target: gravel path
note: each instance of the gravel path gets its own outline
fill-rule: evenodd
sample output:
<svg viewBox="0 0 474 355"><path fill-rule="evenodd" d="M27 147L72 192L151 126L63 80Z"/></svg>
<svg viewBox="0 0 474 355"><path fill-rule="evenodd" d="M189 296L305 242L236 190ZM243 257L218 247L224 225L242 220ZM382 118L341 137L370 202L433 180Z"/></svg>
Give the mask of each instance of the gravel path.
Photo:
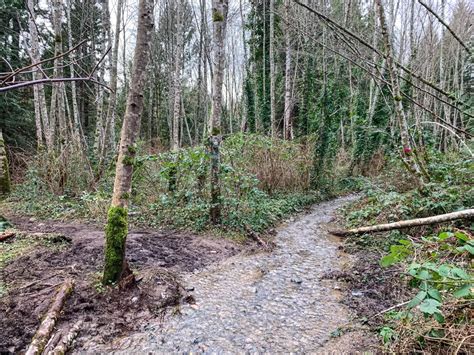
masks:
<svg viewBox="0 0 474 355"><path fill-rule="evenodd" d="M335 210L355 198L350 196L315 205L309 212L279 228L275 241L277 246L273 252L247 256L236 256L200 271L183 276L185 284L192 292L197 304L181 306L181 315L171 316L161 323L147 325L143 331L115 342L107 351L130 353L173 353L196 352L216 353L269 352L296 352L300 353L334 351L350 351L351 341L335 348L331 344L326 348L333 332L351 320L348 309L338 302L341 296L336 281L320 279L325 273L339 270L349 259L338 251L339 242L328 236L324 225L333 218Z"/></svg>

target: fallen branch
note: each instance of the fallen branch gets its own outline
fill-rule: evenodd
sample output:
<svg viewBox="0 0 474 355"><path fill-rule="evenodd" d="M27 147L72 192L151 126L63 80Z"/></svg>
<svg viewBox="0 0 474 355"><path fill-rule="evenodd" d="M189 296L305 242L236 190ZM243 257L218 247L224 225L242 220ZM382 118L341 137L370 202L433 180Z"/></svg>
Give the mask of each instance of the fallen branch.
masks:
<svg viewBox="0 0 474 355"><path fill-rule="evenodd" d="M474 218L474 209L469 209L461 211L424 218L421 218L390 223L371 226L362 227L348 230L335 230L329 231L332 235L341 236L354 235L366 233L388 231L392 230L418 226L435 224L460 219Z"/></svg>
<svg viewBox="0 0 474 355"><path fill-rule="evenodd" d="M39 327L33 338L31 343L26 352L25 355L34 355L41 354L43 350L48 342L57 320L64 305L66 299L73 289L73 281L70 279L66 279L59 289L51 305Z"/></svg>
<svg viewBox="0 0 474 355"><path fill-rule="evenodd" d="M28 288L37 284L41 282L52 278L58 276L62 274L62 272L58 272L58 273L53 274L38 280L33 281L20 287L16 288L16 290L20 290Z"/></svg>
<svg viewBox="0 0 474 355"><path fill-rule="evenodd" d="M77 321L62 338L58 344L55 347L52 352L53 355L64 355L68 351L79 332L82 325L82 320Z"/></svg>
<svg viewBox="0 0 474 355"><path fill-rule="evenodd" d="M373 318L386 313L394 309L401 307L410 303L410 300L403 302L390 307L371 316L370 318Z"/></svg>
<svg viewBox="0 0 474 355"><path fill-rule="evenodd" d="M60 82L82 81L86 81L91 82L104 87L108 89L111 93L112 91L107 85L100 82L90 77L75 77L73 78L62 78L40 79L22 82L8 86L0 87L0 93L19 88L40 84L46 84Z"/></svg>
<svg viewBox="0 0 474 355"><path fill-rule="evenodd" d="M16 235L14 234L16 233L11 232L10 233L6 233L0 234L0 242L2 242Z"/></svg>
<svg viewBox="0 0 474 355"><path fill-rule="evenodd" d="M257 242L257 243L265 248L269 247L268 246L266 242L262 239L260 238L258 234L251 229L248 225L245 225L244 228L245 228L247 237Z"/></svg>

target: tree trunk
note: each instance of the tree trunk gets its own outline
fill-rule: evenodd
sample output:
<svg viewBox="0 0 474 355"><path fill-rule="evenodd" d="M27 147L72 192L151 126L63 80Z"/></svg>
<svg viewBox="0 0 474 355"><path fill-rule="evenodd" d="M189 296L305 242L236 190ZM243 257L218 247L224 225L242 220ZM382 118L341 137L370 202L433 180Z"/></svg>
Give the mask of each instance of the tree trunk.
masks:
<svg viewBox="0 0 474 355"><path fill-rule="evenodd" d="M8 195L11 191L11 185L9 169L8 158L5 147L5 144L2 132L0 129L0 195Z"/></svg>
<svg viewBox="0 0 474 355"><path fill-rule="evenodd" d="M270 46L269 50L270 70L270 112L271 134L274 139L277 135L276 117L275 108L275 74L276 76L275 67L275 56L274 52L275 28L274 14L275 8L274 0L270 0L270 40L269 38Z"/></svg>
<svg viewBox="0 0 474 355"><path fill-rule="evenodd" d="M124 0L118 0L117 5L116 20L114 38L114 42L112 52L110 76L110 81L109 85L111 92L105 121L104 140L102 148L101 159L104 159L106 155L108 147L114 148L115 144L115 120L117 96L117 80L118 54L120 35L120 30L123 4ZM123 63L125 73L126 67L126 63Z"/></svg>
<svg viewBox="0 0 474 355"><path fill-rule="evenodd" d="M391 41L388 31L383 6L381 0L375 0L378 10L378 15L384 44L386 53L387 69L389 73L391 84L391 91L393 99L396 119L400 130L402 149L401 156L405 165L418 179L421 185L423 185L425 181L424 180L428 178L424 171L423 167L418 163L416 155L417 153L411 143L408 128L408 123L404 111L397 69L392 50Z"/></svg>
<svg viewBox="0 0 474 355"><path fill-rule="evenodd" d="M43 146L43 133L45 136L48 150L52 148L49 133L49 116L45 98L44 87L41 83L33 86L34 98L35 119L37 140L38 149ZM34 0L28 0L27 4L29 16L28 26L30 35L30 55L32 64L40 61L39 42L39 38L35 21ZM41 71L41 66L38 65L34 67L32 72L33 80L39 80L43 78Z"/></svg>
<svg viewBox="0 0 474 355"><path fill-rule="evenodd" d="M55 137L56 124L59 128L59 144L61 148L66 142L65 104L63 98L63 92L65 88L64 82L58 82L52 84L50 114L50 128L53 141ZM54 34L54 53L56 57L63 52L61 24L62 22L62 0L52 0L52 19ZM54 61L53 78L59 78L63 77L63 58L58 56Z"/></svg>
<svg viewBox="0 0 474 355"><path fill-rule="evenodd" d="M106 241L105 252L105 261L103 279L104 284L116 283L122 276L126 276L123 271L128 270L125 258L125 248L128 229L128 205L131 193L133 167L136 150L135 142L140 130L140 121L143 108L143 93L145 85L146 68L149 56L149 47L153 29L153 0L140 0L138 8L138 18L137 37L132 69L130 89L128 93L125 116L123 122L114 185L114 189L111 206L108 213L108 219L105 232Z"/></svg>
<svg viewBox="0 0 474 355"><path fill-rule="evenodd" d="M173 151L179 149L180 145L180 134L179 136L180 118L181 98L182 82L181 75L183 63L184 38L183 27L183 19L184 5L181 0L176 0L176 8L175 49L175 55L174 60L175 64L173 81L174 93L172 127L172 138L171 147Z"/></svg>
<svg viewBox="0 0 474 355"><path fill-rule="evenodd" d="M86 147L86 141L83 133L82 126L80 119L77 97L77 90L75 81L71 81L72 112L75 131L74 129L73 136L77 142L79 149L84 150ZM72 1L68 0L68 3L66 7L67 22L68 30L68 46L70 50L73 46L72 39L71 14ZM74 79L75 73L74 66L74 62L76 57L74 51L71 51L69 56L70 58L70 77Z"/></svg>
<svg viewBox="0 0 474 355"><path fill-rule="evenodd" d="M228 7L228 0L213 0L212 5L212 14L214 38L213 85L213 94L211 120L209 126L209 132L211 136L209 140L211 159L211 204L210 213L211 221L214 225L220 222L220 193L219 178L220 162L219 149L222 138L221 126L222 104L222 94L225 47L224 42L226 30Z"/></svg>
<svg viewBox="0 0 474 355"><path fill-rule="evenodd" d="M292 76L291 72L292 64L291 39L289 28L288 25L285 32L285 82L284 107L283 132L283 139L290 139L292 135L291 121L292 101L292 96L291 91L292 85L291 81ZM285 0L285 13L286 21L289 22L290 20L289 16L290 14L290 0Z"/></svg>

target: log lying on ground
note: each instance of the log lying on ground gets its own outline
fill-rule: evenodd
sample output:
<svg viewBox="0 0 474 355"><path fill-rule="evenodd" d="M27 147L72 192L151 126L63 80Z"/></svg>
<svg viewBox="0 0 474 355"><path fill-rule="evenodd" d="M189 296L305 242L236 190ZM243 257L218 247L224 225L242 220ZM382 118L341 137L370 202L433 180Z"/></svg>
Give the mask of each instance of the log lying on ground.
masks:
<svg viewBox="0 0 474 355"><path fill-rule="evenodd" d="M363 227L346 230L334 230L328 231L332 234L338 236L344 236L375 232L380 232L412 227L418 226L435 224L450 221L461 219L474 218L474 209L469 209L461 211L424 218L421 218L409 220L400 221L391 223Z"/></svg>
<svg viewBox="0 0 474 355"><path fill-rule="evenodd" d="M80 320L74 324L69 330L70 331L66 332L60 341L54 348L52 352L53 355L64 355L69 349L73 343L79 332L82 325L82 320Z"/></svg>
<svg viewBox="0 0 474 355"><path fill-rule="evenodd" d="M9 233L4 233L0 234L0 242L2 242L16 235L14 234L16 233L11 232Z"/></svg>
<svg viewBox="0 0 474 355"><path fill-rule="evenodd" d="M66 299L73 289L73 281L70 279L66 279L60 287L52 303L38 329L34 336L32 341L25 354L26 355L34 355L41 354L43 350L48 342L57 320L59 317Z"/></svg>

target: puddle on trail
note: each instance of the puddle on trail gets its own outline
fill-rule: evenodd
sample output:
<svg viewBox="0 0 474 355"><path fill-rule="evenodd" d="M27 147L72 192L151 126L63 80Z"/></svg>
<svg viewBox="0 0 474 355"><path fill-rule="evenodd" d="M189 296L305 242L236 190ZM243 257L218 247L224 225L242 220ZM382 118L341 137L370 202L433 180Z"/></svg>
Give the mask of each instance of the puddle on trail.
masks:
<svg viewBox="0 0 474 355"><path fill-rule="evenodd" d="M350 260L338 250L339 242L325 233L326 224L333 218L335 210L356 197L350 196L315 205L310 212L279 228L275 241L277 246L272 252L246 256L239 255L195 273L191 273L183 276L186 286L192 290L197 304L181 306L181 315L168 317L163 323L150 324L141 332L116 341L106 349L86 349L93 350L141 353L152 352L166 353L187 352L231 353L240 352L315 352L325 351L324 345L329 341L333 332L350 321L348 309L338 302L342 296L333 280L320 280L324 274L341 269ZM348 352L351 339L336 350Z"/></svg>

